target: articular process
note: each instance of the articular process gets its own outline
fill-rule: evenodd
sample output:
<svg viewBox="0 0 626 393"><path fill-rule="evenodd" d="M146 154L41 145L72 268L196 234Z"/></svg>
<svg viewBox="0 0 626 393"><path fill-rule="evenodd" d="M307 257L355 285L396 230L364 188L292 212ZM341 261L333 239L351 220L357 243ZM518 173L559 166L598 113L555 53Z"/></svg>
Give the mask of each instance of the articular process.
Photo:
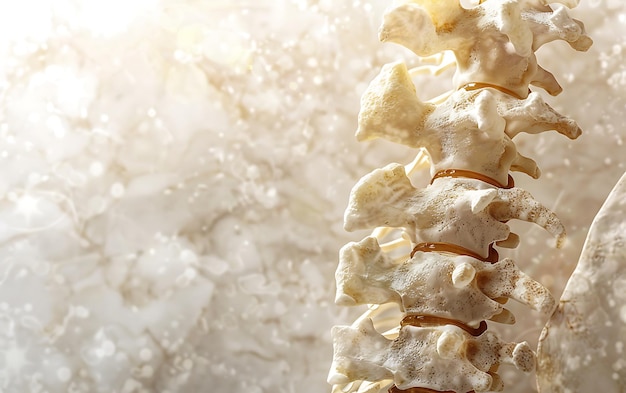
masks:
<svg viewBox="0 0 626 393"><path fill-rule="evenodd" d="M333 327L334 359L327 379L336 392L474 392L503 391L505 383L497 372L500 364L509 364L526 373L534 370L538 359L527 343L505 342L487 328L487 322L515 324L514 315L503 306L511 298L545 315L552 315L558 303L544 286L522 272L512 259L500 258L495 247L516 248L520 237L509 230L508 220L517 219L537 224L556 238L557 248L564 242L565 229L555 214L522 189L515 187L511 172L518 171L537 179L541 173L535 161L518 152L513 138L520 133L536 134L552 130L574 140L582 133L575 121L554 111L530 85L540 88L554 96L562 91L554 76L538 64L535 53L545 43L561 39L578 51L586 51L592 44L581 22L570 17L566 9L578 5L576 0L547 1L539 0L487 0L466 8L457 0L414 0L398 2L386 12L379 34L380 41L400 44L422 57L452 52L456 69L453 81L457 90L429 101L420 100L410 76L421 69L409 70L403 62L387 63L366 90L361 101L357 138L362 141L380 138L420 149L412 165L391 164L367 174L353 187L343 223L346 230L377 228L372 235L342 247L336 277L337 287L336 304L349 306L369 303L371 309L352 325ZM392 307L399 307L404 317L390 329L382 332L370 317L383 314ZM412 186L410 173L425 162L430 164L431 183L423 189ZM558 368L548 353L538 363ZM561 391L543 383L544 391ZM554 377L538 369L539 376Z"/></svg>

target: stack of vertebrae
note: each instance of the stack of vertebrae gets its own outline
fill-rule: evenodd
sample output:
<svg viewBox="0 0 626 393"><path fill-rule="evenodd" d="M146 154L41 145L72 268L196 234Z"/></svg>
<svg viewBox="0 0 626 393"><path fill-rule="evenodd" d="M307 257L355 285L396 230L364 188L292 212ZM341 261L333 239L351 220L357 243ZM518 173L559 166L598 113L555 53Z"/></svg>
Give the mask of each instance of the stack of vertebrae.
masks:
<svg viewBox="0 0 626 393"><path fill-rule="evenodd" d="M561 245L566 232L556 215L525 191L515 187L509 171L520 171L536 179L541 174L534 160L519 154L513 139L520 132L533 134L553 130L574 140L582 132L574 121L556 112L528 87L537 86L556 96L562 90L553 75L538 65L534 52L547 41L564 40L575 50L584 51L592 45L580 21L570 18L565 7L575 6L578 0L563 0L552 6L541 0L490 0L464 7L456 0L407 0L387 11L380 32L381 41L401 44L420 56L433 56L450 50L454 55L456 91L426 102L419 99L411 78L412 72L401 62L385 65L363 95L357 137L360 141L381 138L420 149L412 167L393 163L367 174L353 188L345 215L346 231L377 228L371 236L342 248L336 276L338 305L370 304L371 310L385 310L388 304L396 304L403 314L399 326L385 332L373 323L369 312L350 326L333 327L334 357L328 379L336 391L376 392L387 388L391 392L470 392L501 391L504 385L497 372L501 363L511 364L526 373L535 369L535 354L526 342L509 344L487 329L486 320L507 324L515 323L512 313L503 306L511 298L547 315L554 310L555 300L545 287L522 272L511 258L500 259L495 247L515 248L520 238L510 231L507 221L515 219L536 223L556 238L557 247ZM426 188L413 187L409 173L422 162L429 162L432 181ZM398 233L396 240L381 241Z"/></svg>

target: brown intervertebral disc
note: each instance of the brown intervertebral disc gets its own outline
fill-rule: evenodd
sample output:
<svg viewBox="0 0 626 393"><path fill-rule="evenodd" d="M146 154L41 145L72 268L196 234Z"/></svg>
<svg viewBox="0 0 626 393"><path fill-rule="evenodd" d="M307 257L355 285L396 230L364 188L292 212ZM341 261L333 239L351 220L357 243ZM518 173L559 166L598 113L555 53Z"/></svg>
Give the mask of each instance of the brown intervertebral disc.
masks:
<svg viewBox="0 0 626 393"><path fill-rule="evenodd" d="M490 245L488 258L486 258L468 249L451 243L433 242L418 243L413 249L410 255L411 259L417 251L426 252L441 252L469 256L484 262L488 262L495 263L499 261L499 253Z"/></svg>
<svg viewBox="0 0 626 393"><path fill-rule="evenodd" d="M446 325L454 325L464 330L473 336L479 336L487 330L487 324L485 321L481 321L478 328L472 328L459 321L440 317L424 315L407 315L402 320L400 324L401 327L407 325L419 327L428 327Z"/></svg>

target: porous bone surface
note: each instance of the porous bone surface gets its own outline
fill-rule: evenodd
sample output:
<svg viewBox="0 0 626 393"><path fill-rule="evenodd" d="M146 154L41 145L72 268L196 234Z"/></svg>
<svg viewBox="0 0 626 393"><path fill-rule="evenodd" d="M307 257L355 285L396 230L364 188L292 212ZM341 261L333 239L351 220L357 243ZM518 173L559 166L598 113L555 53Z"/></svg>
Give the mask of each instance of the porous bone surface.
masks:
<svg viewBox="0 0 626 393"><path fill-rule="evenodd" d="M532 93L523 100L490 88L475 91L457 90L441 103L436 104L421 101L416 94L416 90L405 64L401 62L384 65L379 75L370 84L361 99L361 108L356 136L361 142L379 137L412 147L425 147L431 160L431 175L446 169L460 169L473 171L491 178L506 186L509 171L520 171L534 178L539 178L540 171L535 161L520 154L511 138L522 132L535 134L546 131L554 130L574 140L582 132L573 120L559 114L541 99L539 93Z"/></svg>
<svg viewBox="0 0 626 393"><path fill-rule="evenodd" d="M539 66L534 52L544 43L557 39L564 40L577 50L587 50L592 41L585 34L582 22L569 18L564 7L555 12L549 7L533 1L487 1L478 6L469 9L463 8L458 0L416 0L404 2L387 13L380 31L381 40L401 44L421 56L429 56L445 50L453 51L457 61L457 70L454 77L454 83L458 87L475 82L487 83L503 87L522 98L528 95L528 86L532 84L541 87L554 96L562 90L554 76Z"/></svg>
<svg viewBox="0 0 626 393"><path fill-rule="evenodd" d="M397 164L389 164L383 168L377 169L360 179L351 191L349 203L344 216L344 225L347 230L366 229L381 226L406 228L413 243L438 242L455 244L470 250L484 257L488 256L490 244L509 238L510 228L505 222L512 219L517 219L532 222L542 227L557 238L557 246L563 240L565 233L563 226L554 213L536 201L528 192L518 188L504 189L492 186L479 180L460 178L441 178L424 188L414 188L406 174L404 166Z"/></svg>
<svg viewBox="0 0 626 393"><path fill-rule="evenodd" d="M395 302L400 304L404 313L436 316L461 321L475 328L480 322L502 312L504 306L495 300L503 297L512 298L544 313L552 313L555 301L546 288L520 271L511 259L504 259L494 264L484 262L468 256L461 256L432 252L416 252L412 258L401 262L395 261L381 250L375 238L368 237L357 243L350 243L343 247L340 253L340 259L336 274L337 288L336 304L348 305Z"/></svg>
<svg viewBox="0 0 626 393"><path fill-rule="evenodd" d="M346 243L364 238L365 233L345 233L341 220L351 188L361 175L390 162L410 163L416 151L380 139L360 144L355 139L360 96L384 65L403 58L410 69L423 64L397 44L380 44L376 34L389 0L272 0L242 1L148 0L68 1L31 0L0 2L1 103L0 138L0 323L0 389L8 393L38 392L172 392L183 393L244 391L248 393L328 393L327 375L332 356L331 325L350 323L366 308L334 306L338 250ZM543 231L510 222L522 243L509 254L524 271L542 283L558 298L577 261L591 220L624 170L626 58L626 2L618 0L588 0L569 12L584 23L595 44L583 55L564 45L546 45L537 53L540 63L556 75L565 92L545 100L557 111L575 119L585 132L574 142L550 133L514 137L519 151L535 159L543 171L539 181L514 173L516 183L558 214L569 233L563 248L557 249ZM518 318L515 325L489 324L507 340L527 339L533 348L545 318L511 302L507 304ZM452 88L449 72L438 76L413 76L420 99L427 100ZM534 378L511 367L499 369L509 393L536 392ZM427 181L428 171L416 174L418 181ZM593 378L598 385L613 380ZM617 298L613 309L625 304Z"/></svg>
<svg viewBox="0 0 626 393"><path fill-rule="evenodd" d="M488 331L476 338L456 326L423 327L405 326L401 328L398 337L393 340L389 340L376 331L370 319L364 319L355 326L338 326L333 329L334 357L328 379L332 384L344 384L356 380L374 381L391 378L399 388L422 387L439 390L451 390L463 393L472 390L477 392L496 391L502 390L502 384L496 373L489 371L496 368L502 363L512 364L526 372L533 371L535 364L535 355L526 343L517 344L503 342L495 334Z"/></svg>

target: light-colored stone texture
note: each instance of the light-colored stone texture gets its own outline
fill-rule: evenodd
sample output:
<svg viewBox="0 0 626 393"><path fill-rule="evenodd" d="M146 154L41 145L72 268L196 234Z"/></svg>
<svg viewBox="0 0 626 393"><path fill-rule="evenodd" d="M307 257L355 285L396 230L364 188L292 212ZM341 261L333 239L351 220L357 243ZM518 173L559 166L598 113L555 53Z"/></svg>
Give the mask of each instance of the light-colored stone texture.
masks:
<svg viewBox="0 0 626 393"><path fill-rule="evenodd" d="M411 162L415 151L380 140L360 144L354 140L360 96L383 65L403 58L410 68L423 64L394 44L380 44L376 36L388 0L356 1L350 0L110 1L25 0L0 2L0 82L2 117L0 128L0 234L1 387L8 393L34 391L95 393L116 391L194 393L244 391L250 393L328 393L326 378L332 357L331 326L351 322L363 309L334 306L334 275L340 246L366 235L343 232L341 218L351 188L360 176L391 161ZM556 250L543 231L517 225L522 244L510 254L520 267L558 296L575 264L593 216L624 169L625 108L626 3L618 0L588 0L569 13L584 22L594 44L587 54L574 53L567 45L546 45L538 54L541 64L556 75L565 92L548 100L557 111L574 118L585 132L574 142L549 134L516 136L517 150L534 158L544 172L539 182L516 174L516 183L558 213L569 233L564 248ZM490 324L507 340L525 339L533 346L545 319L522 306L515 325ZM434 77L419 74L412 79L424 101L450 89L450 72ZM500 368L509 393L535 392L535 379L512 368ZM190 322L190 327L169 325L178 315ZM151 315L153 337L139 316ZM176 334L179 346L163 341L165 334ZM86 247L82 239L86 234L97 243ZM426 171L414 173L418 180L429 176Z"/></svg>
<svg viewBox="0 0 626 393"><path fill-rule="evenodd" d="M608 393L626 392L626 362L624 354L626 337L626 173L617 184L598 213L592 224L579 261L565 288L557 309L544 329L539 340L539 359L538 379L541 392L548 393L583 392L600 391Z"/></svg>
<svg viewBox="0 0 626 393"><path fill-rule="evenodd" d="M491 371L501 364L511 364L525 372L531 372L535 366L535 356L527 343L504 343L494 333L486 332L476 338L456 326L424 327L405 326L400 329L399 336L393 340L389 340L376 331L370 319L363 319L355 326L338 326L333 329L334 357L328 379L331 384L346 384L355 380L363 380L374 381L392 378L398 388L423 387L439 390L450 389L459 392L466 392L472 390L477 392L500 391L504 388L496 372Z"/></svg>
<svg viewBox="0 0 626 393"><path fill-rule="evenodd" d="M490 243L507 239L510 234L509 226L505 222L512 219L518 219L534 223L542 227L557 239L557 247L561 244L565 237L565 230L554 213L539 203L526 191L515 187L510 189L497 188L477 180L461 178L441 178L424 188L414 188L406 174L404 166L397 164L389 164L383 168L377 169L360 179L351 191L349 203L344 216L344 225L347 230L367 229L381 226L405 228L414 244L425 242L441 242L455 244L470 250L484 257L488 256Z"/></svg>
<svg viewBox="0 0 626 393"><path fill-rule="evenodd" d="M368 237L357 243L349 243L340 250L340 260L336 274L337 288L336 303L342 305L398 303L403 311L409 314L429 315L461 321L475 328L480 322L506 311L501 304L494 300L503 297L515 299L543 313L550 313L554 310L555 301L551 294L540 284L526 275L509 259L504 259L494 264L483 262L471 257L417 251L412 258L402 261L396 261L381 250L375 238Z"/></svg>
<svg viewBox="0 0 626 393"><path fill-rule="evenodd" d="M574 121L559 114L542 100L539 94L532 93L524 99L519 99L495 89L483 89L474 91L456 90L444 101L437 104L422 101L418 98L405 63L399 62L385 65L378 76L371 82L361 99L361 108L356 138L361 141L382 138L416 148L421 147L425 148L431 160L431 175L446 169L460 169L473 171L491 178L506 186L509 171L520 171L534 178L539 177L540 172L535 161L519 154L511 138L522 132L533 134L554 130L572 139L580 136L581 130Z"/></svg>
<svg viewBox="0 0 626 393"><path fill-rule="evenodd" d="M401 44L421 56L429 56L448 49L454 52L457 62L457 70L454 76L454 85L459 87L476 82L492 84L505 88L521 98L527 97L529 84L543 88L552 95L560 93L562 89L552 74L539 66L534 52L543 44L557 39L567 41L575 50L587 50L591 44L581 22L570 18L564 8L559 8L555 12L543 2L531 1L486 1L475 7L463 8L458 0L437 1L433 0L408 0L387 12L379 33L381 41Z"/></svg>

